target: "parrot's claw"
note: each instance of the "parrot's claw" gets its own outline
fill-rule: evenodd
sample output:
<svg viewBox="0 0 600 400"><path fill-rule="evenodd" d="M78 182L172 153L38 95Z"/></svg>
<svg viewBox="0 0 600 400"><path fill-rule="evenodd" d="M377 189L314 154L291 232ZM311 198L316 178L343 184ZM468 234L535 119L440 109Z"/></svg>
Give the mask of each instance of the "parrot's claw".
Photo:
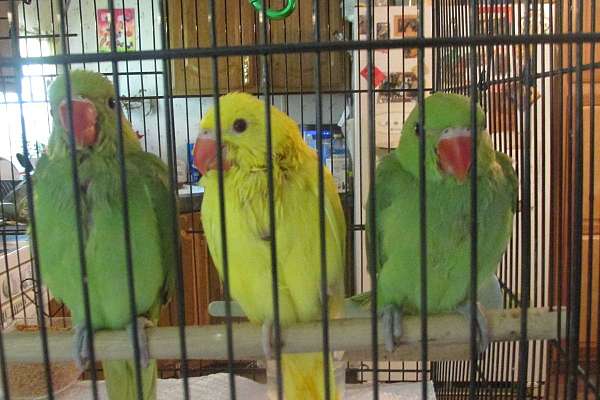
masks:
<svg viewBox="0 0 600 400"><path fill-rule="evenodd" d="M75 329L73 347L73 358L75 363L77 367L80 371L85 371L89 363L90 357L88 341L89 341L89 333L85 326L80 325L76 325Z"/></svg>
<svg viewBox="0 0 600 400"><path fill-rule="evenodd" d="M267 360L271 359L272 353L271 339L272 335L272 323L268 322L264 322L262 326L262 336L261 340L262 344L263 352Z"/></svg>
<svg viewBox="0 0 600 400"><path fill-rule="evenodd" d="M140 368L146 368L149 364L150 357L149 356L149 351L148 340L145 329L148 327L153 325L150 320L144 317L139 317L136 319L137 329L137 340L139 352ZM127 331L131 338L132 342L136 340L134 337L133 326L131 322L127 327Z"/></svg>
<svg viewBox="0 0 600 400"><path fill-rule="evenodd" d="M400 337L403 333L402 324L402 318L403 314L402 309L394 305L386 305L383 309L382 313L383 331L385 350L392 354L396 346L396 338Z"/></svg>
<svg viewBox="0 0 600 400"><path fill-rule="evenodd" d="M336 291L335 287L331 285L327 285L326 296L326 301L324 301L323 294L321 290L319 292L319 298L322 305L325 304L329 305L331 297L335 295Z"/></svg>
<svg viewBox="0 0 600 400"><path fill-rule="evenodd" d="M477 329L477 338L478 352L483 353L487 348L490 342L489 337L489 332L488 327L487 320L483 312L483 307L478 301L475 312L476 313ZM458 307L457 308L457 312L462 315L466 317L468 321L470 321L471 309L471 303L467 301Z"/></svg>
<svg viewBox="0 0 600 400"><path fill-rule="evenodd" d="M262 343L263 351L267 360L272 359L274 355L274 348L273 343L275 340L275 335L273 323L271 321L263 322L262 329ZM283 341L280 337L280 347L284 346L283 345Z"/></svg>

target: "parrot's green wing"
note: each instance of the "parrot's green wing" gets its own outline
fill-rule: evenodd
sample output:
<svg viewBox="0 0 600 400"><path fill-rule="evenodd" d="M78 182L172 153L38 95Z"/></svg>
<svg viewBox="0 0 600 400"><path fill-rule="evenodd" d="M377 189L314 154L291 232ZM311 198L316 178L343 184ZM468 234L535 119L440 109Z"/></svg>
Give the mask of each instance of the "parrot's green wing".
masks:
<svg viewBox="0 0 600 400"><path fill-rule="evenodd" d="M129 155L136 164L145 166L140 178L143 182L150 196L156 215L160 231L163 263L165 271L165 280L162 291L162 295L157 307L160 312L160 305L167 304L175 292L175 251L179 251L173 246L172 234L173 236L172 225L174 219L176 224L178 220L177 210L171 207L171 199L168 168L160 159L151 153L143 152L137 152ZM175 217L171 214L175 211Z"/></svg>
<svg viewBox="0 0 600 400"><path fill-rule="evenodd" d="M408 174L404 171L397 158L395 153L391 153L382 158L377 167L376 174L375 189L372 184L369 193L366 211L366 239L368 264L369 268L375 268L378 275L389 256L382 251L381 239L381 223L378 219L381 211L393 205L393 201L399 194L399 190L402 186L401 180L408 178ZM367 291L356 295L349 299L354 303L363 306L370 304L371 298L371 292ZM376 211L376 216L375 221L376 227L371 227L371 207L374 193L376 203L375 207ZM375 237L375 260L371 259L370 247Z"/></svg>
<svg viewBox="0 0 600 400"><path fill-rule="evenodd" d="M496 160L500 166L503 172L503 175L506 177L508 184L507 190L513 194L513 200L512 202L513 206L512 210L515 214L517 210L518 192L518 180L516 175L510 158L506 154L499 152L495 153Z"/></svg>
<svg viewBox="0 0 600 400"><path fill-rule="evenodd" d="M381 231L381 225L378 219L380 211L384 210L392 205L395 198L400 194L399 190L402 186L401 181L409 176L407 175L398 161L395 153L390 153L381 160L376 171L375 190L370 190L366 213L367 217L366 226L367 254L370 254L369 247L375 235L375 246L376 261L368 259L369 268L374 261L376 272L379 273L383 265L387 259L387 255L383 252L380 239ZM375 193L376 227L370 226L371 216L371 204L373 197L373 193Z"/></svg>

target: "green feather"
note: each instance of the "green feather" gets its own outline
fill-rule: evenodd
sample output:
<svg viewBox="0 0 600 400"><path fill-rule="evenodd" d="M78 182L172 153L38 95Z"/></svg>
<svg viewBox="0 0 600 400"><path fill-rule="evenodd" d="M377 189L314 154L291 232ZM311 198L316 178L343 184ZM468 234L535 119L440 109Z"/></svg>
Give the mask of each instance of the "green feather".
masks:
<svg viewBox="0 0 600 400"><path fill-rule="evenodd" d="M433 313L451 311L467 299L470 279L470 197L471 187L470 179L460 182L439 170L436 149L438 138L446 128L470 128L470 99L458 95L437 93L425 99L425 131L426 139L425 158L427 226L428 310ZM393 304L404 308L406 312L417 312L420 308L420 218L418 137L416 127L418 112L417 107L407 119L398 148L383 159L377 167L374 191L370 192L368 211L375 197L376 221L375 226L370 225L371 215L367 216L367 239L370 245L375 238L375 260L369 258L369 263L376 268L378 276L378 307ZM517 179L508 157L493 150L489 136L484 128L485 116L478 107L478 149L477 153L478 173L477 181L478 195L478 284L488 280L496 269L510 237L516 201ZM353 301L362 305L369 297L362 295Z"/></svg>
<svg viewBox="0 0 600 400"><path fill-rule="evenodd" d="M109 106L114 90L110 82L99 74L74 70L71 74L73 95L84 97L93 102L98 114L99 141L90 148L77 150L78 189L81 197L83 243L88 279L92 326L94 330L126 328L131 322L126 260L125 236L115 113ZM171 238L174 230L175 210L171 208L168 169L156 156L144 152L132 134L133 130L122 114L132 260L137 314L157 323L161 306L168 301L173 291L175 250ZM40 159L34 178L35 209L37 241L42 279L55 297L63 301L70 308L74 324L84 325L85 317L72 174L67 135L57 117L57 107L64 98L64 77L58 77L49 90L54 124L48 153ZM135 399L130 389L136 385L131 361L112 361L104 363L108 389L111 399ZM151 362L149 367L142 371L146 399L155 399L156 362Z"/></svg>

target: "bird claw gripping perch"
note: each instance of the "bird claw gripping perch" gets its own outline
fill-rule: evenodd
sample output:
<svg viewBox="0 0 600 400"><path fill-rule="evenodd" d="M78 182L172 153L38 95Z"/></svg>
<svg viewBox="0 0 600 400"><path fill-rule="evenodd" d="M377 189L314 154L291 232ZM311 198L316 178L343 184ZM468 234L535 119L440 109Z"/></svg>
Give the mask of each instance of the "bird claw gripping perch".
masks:
<svg viewBox="0 0 600 400"><path fill-rule="evenodd" d="M89 332L84 325L76 325L75 329L73 347L72 351L73 353L73 358L76 365L81 371L85 371L90 360L89 343L88 345L89 337Z"/></svg>
<svg viewBox="0 0 600 400"><path fill-rule="evenodd" d="M137 341L139 350L139 354L140 364L141 368L146 368L149 364L149 351L148 340L145 328L149 327L153 325L150 320L144 317L139 317L136 319L137 329ZM132 341L136 341L136 338L134 338L132 322L127 327L127 331Z"/></svg>
<svg viewBox="0 0 600 400"><path fill-rule="evenodd" d="M272 359L275 353L274 350L275 332L273 323L270 321L265 321L262 325L262 343L263 351L267 360ZM280 350L283 346L283 341L280 336Z"/></svg>
<svg viewBox="0 0 600 400"><path fill-rule="evenodd" d="M382 314L383 332L385 349L390 353L392 353L397 344L395 339L401 337L403 333L402 322L403 312L401 308L391 304L385 306L383 309Z"/></svg>
<svg viewBox="0 0 600 400"><path fill-rule="evenodd" d="M483 312L483 306L478 302L474 311L476 313L477 327L477 339L478 352L481 353L485 351L488 346L490 342L489 336L489 332L487 320ZM471 307L471 303L468 301L457 307L457 312L465 317L470 324Z"/></svg>

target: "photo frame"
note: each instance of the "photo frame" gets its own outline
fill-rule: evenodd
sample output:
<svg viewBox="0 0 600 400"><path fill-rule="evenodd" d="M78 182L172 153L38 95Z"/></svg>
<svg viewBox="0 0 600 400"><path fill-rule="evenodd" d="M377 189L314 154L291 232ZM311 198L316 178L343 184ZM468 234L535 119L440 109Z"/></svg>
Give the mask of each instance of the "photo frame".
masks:
<svg viewBox="0 0 600 400"><path fill-rule="evenodd" d="M115 26L116 42L116 52L124 52L136 50L136 35L135 12L135 8L118 8L114 10L116 22ZM111 13L110 9L97 9L98 51L106 53L111 51Z"/></svg>

